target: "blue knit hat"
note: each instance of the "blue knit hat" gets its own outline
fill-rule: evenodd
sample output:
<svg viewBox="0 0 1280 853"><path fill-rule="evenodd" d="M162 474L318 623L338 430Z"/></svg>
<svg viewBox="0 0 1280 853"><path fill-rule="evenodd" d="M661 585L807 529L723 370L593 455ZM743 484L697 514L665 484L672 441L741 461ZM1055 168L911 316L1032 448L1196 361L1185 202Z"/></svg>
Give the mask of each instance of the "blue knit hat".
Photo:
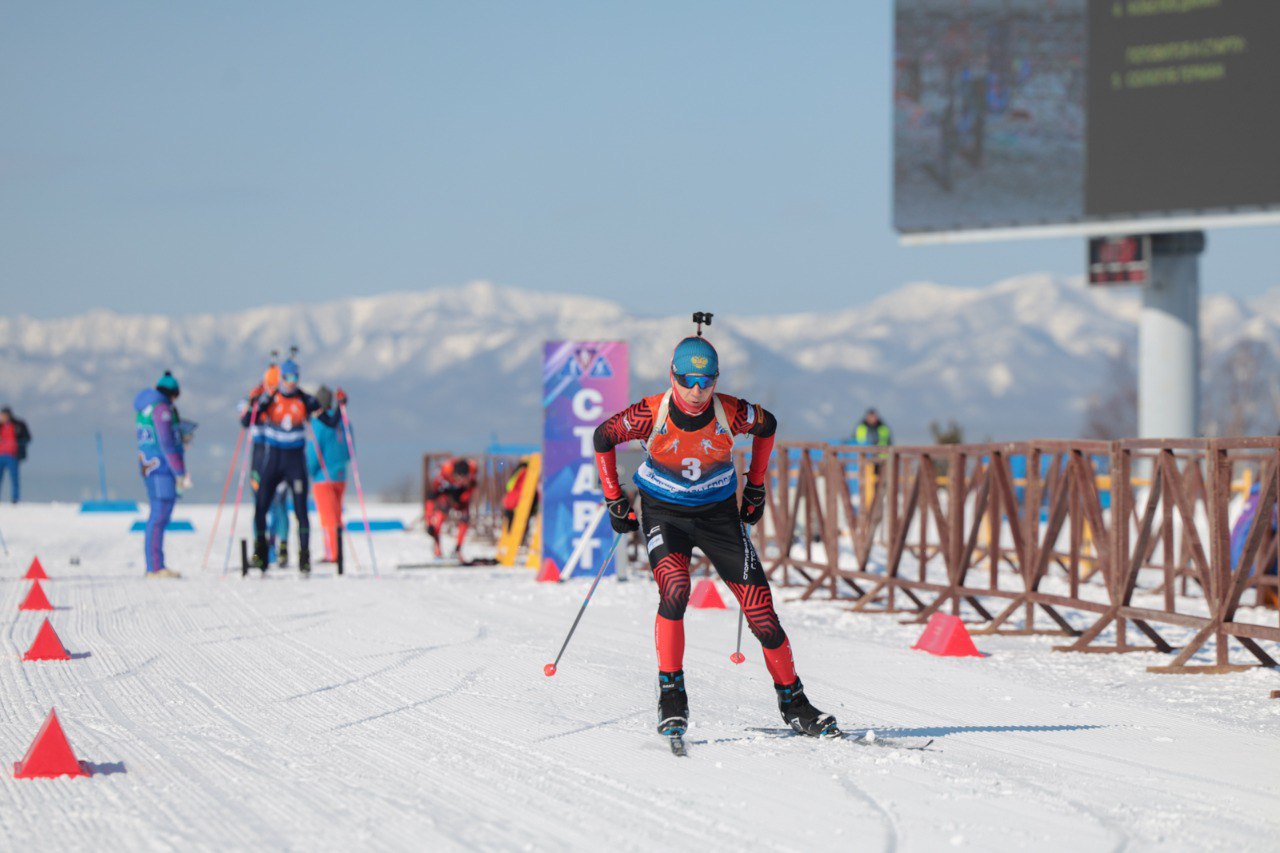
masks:
<svg viewBox="0 0 1280 853"><path fill-rule="evenodd" d="M291 376L297 379L300 375L299 367L296 362L291 359L288 359L280 365L280 375L282 379Z"/></svg>
<svg viewBox="0 0 1280 853"><path fill-rule="evenodd" d="M704 338L692 336L680 341L673 354L671 369L673 373L682 375L692 374L717 377L719 373L718 364L718 355L714 347Z"/></svg>
<svg viewBox="0 0 1280 853"><path fill-rule="evenodd" d="M168 393L172 396L177 396L179 392L179 383L170 371L166 371L158 381L155 386L157 390Z"/></svg>

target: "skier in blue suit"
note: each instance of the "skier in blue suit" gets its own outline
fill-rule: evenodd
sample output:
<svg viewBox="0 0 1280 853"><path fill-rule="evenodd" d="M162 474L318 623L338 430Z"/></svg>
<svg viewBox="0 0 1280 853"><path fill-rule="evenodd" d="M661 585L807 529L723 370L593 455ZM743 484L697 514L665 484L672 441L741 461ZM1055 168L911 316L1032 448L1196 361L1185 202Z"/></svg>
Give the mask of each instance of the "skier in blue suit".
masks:
<svg viewBox="0 0 1280 853"><path fill-rule="evenodd" d="M179 573L166 568L163 550L164 533L180 491L190 487L191 482L185 468L182 429L174 402L179 395L179 384L170 372L166 371L154 388L143 389L134 400L140 468L150 502L150 511L145 534L146 577L180 577Z"/></svg>

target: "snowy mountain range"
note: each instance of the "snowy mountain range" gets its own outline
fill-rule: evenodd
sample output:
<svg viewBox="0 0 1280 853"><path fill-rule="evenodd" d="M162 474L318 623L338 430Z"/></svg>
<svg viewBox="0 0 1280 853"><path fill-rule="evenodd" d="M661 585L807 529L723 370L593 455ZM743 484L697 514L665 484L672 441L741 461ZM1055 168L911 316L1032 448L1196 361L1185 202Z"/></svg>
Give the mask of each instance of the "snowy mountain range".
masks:
<svg viewBox="0 0 1280 853"><path fill-rule="evenodd" d="M862 306L835 313L736 316L715 305L673 306L669 317L636 317L608 300L528 291L485 283L308 305L270 306L234 313L177 317L122 315L105 310L60 319L0 318L0 394L30 424L35 437L23 476L28 497L77 499L98 490L93 433L103 431L111 491L126 495L139 492L133 463L131 400L169 367L183 382L182 415L202 424L191 452L199 499L217 499L237 435L235 404L260 375L271 349L297 344L304 388L323 383L348 389L366 487L373 491L416 484L424 450L479 451L495 437L505 442L536 442L541 435L540 360L544 340L563 338L627 340L631 343L632 397L662 390L672 344L690 331L689 311L721 309L708 335L721 351L724 390L766 404L778 414L784 439L846 437L868 404L877 406L902 443L929 442L929 422L956 420L969 440L1080 436L1089 399L1107 395L1116 367L1134 347L1139 303L1134 292L1085 287L1081 281L1036 274L1018 277L977 289L913 283ZM1280 291L1248 303L1223 295L1205 299L1202 311L1206 377L1213 377L1249 341L1269 374L1275 374L1280 327Z"/></svg>

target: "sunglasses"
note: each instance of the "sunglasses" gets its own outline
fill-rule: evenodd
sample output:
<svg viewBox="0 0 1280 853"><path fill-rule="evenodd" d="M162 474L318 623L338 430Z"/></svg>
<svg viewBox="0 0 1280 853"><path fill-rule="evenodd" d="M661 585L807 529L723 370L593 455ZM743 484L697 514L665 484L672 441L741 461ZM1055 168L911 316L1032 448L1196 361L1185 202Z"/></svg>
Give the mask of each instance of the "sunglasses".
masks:
<svg viewBox="0 0 1280 853"><path fill-rule="evenodd" d="M281 381L291 383L297 383L299 377L295 374L290 374L281 376Z"/></svg>
<svg viewBox="0 0 1280 853"><path fill-rule="evenodd" d="M682 387L689 388L697 387L703 389L709 388L715 384L717 377L698 374L684 374L672 373L675 379Z"/></svg>

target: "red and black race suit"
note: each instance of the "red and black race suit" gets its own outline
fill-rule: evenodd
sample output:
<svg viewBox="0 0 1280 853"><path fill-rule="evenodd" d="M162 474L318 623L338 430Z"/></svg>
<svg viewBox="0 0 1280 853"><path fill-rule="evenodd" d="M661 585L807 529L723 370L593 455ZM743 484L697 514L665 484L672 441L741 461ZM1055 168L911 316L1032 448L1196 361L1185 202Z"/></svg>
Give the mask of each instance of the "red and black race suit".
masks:
<svg viewBox="0 0 1280 853"><path fill-rule="evenodd" d="M674 622L683 618L691 590L689 567L694 546L704 553L740 603L751 631L766 649L777 649L787 639L774 608L770 588L757 552L739 515L736 499L731 498L712 505L695 508L662 502L645 496L641 504L641 531L646 541L650 561L660 592L659 615Z"/></svg>

